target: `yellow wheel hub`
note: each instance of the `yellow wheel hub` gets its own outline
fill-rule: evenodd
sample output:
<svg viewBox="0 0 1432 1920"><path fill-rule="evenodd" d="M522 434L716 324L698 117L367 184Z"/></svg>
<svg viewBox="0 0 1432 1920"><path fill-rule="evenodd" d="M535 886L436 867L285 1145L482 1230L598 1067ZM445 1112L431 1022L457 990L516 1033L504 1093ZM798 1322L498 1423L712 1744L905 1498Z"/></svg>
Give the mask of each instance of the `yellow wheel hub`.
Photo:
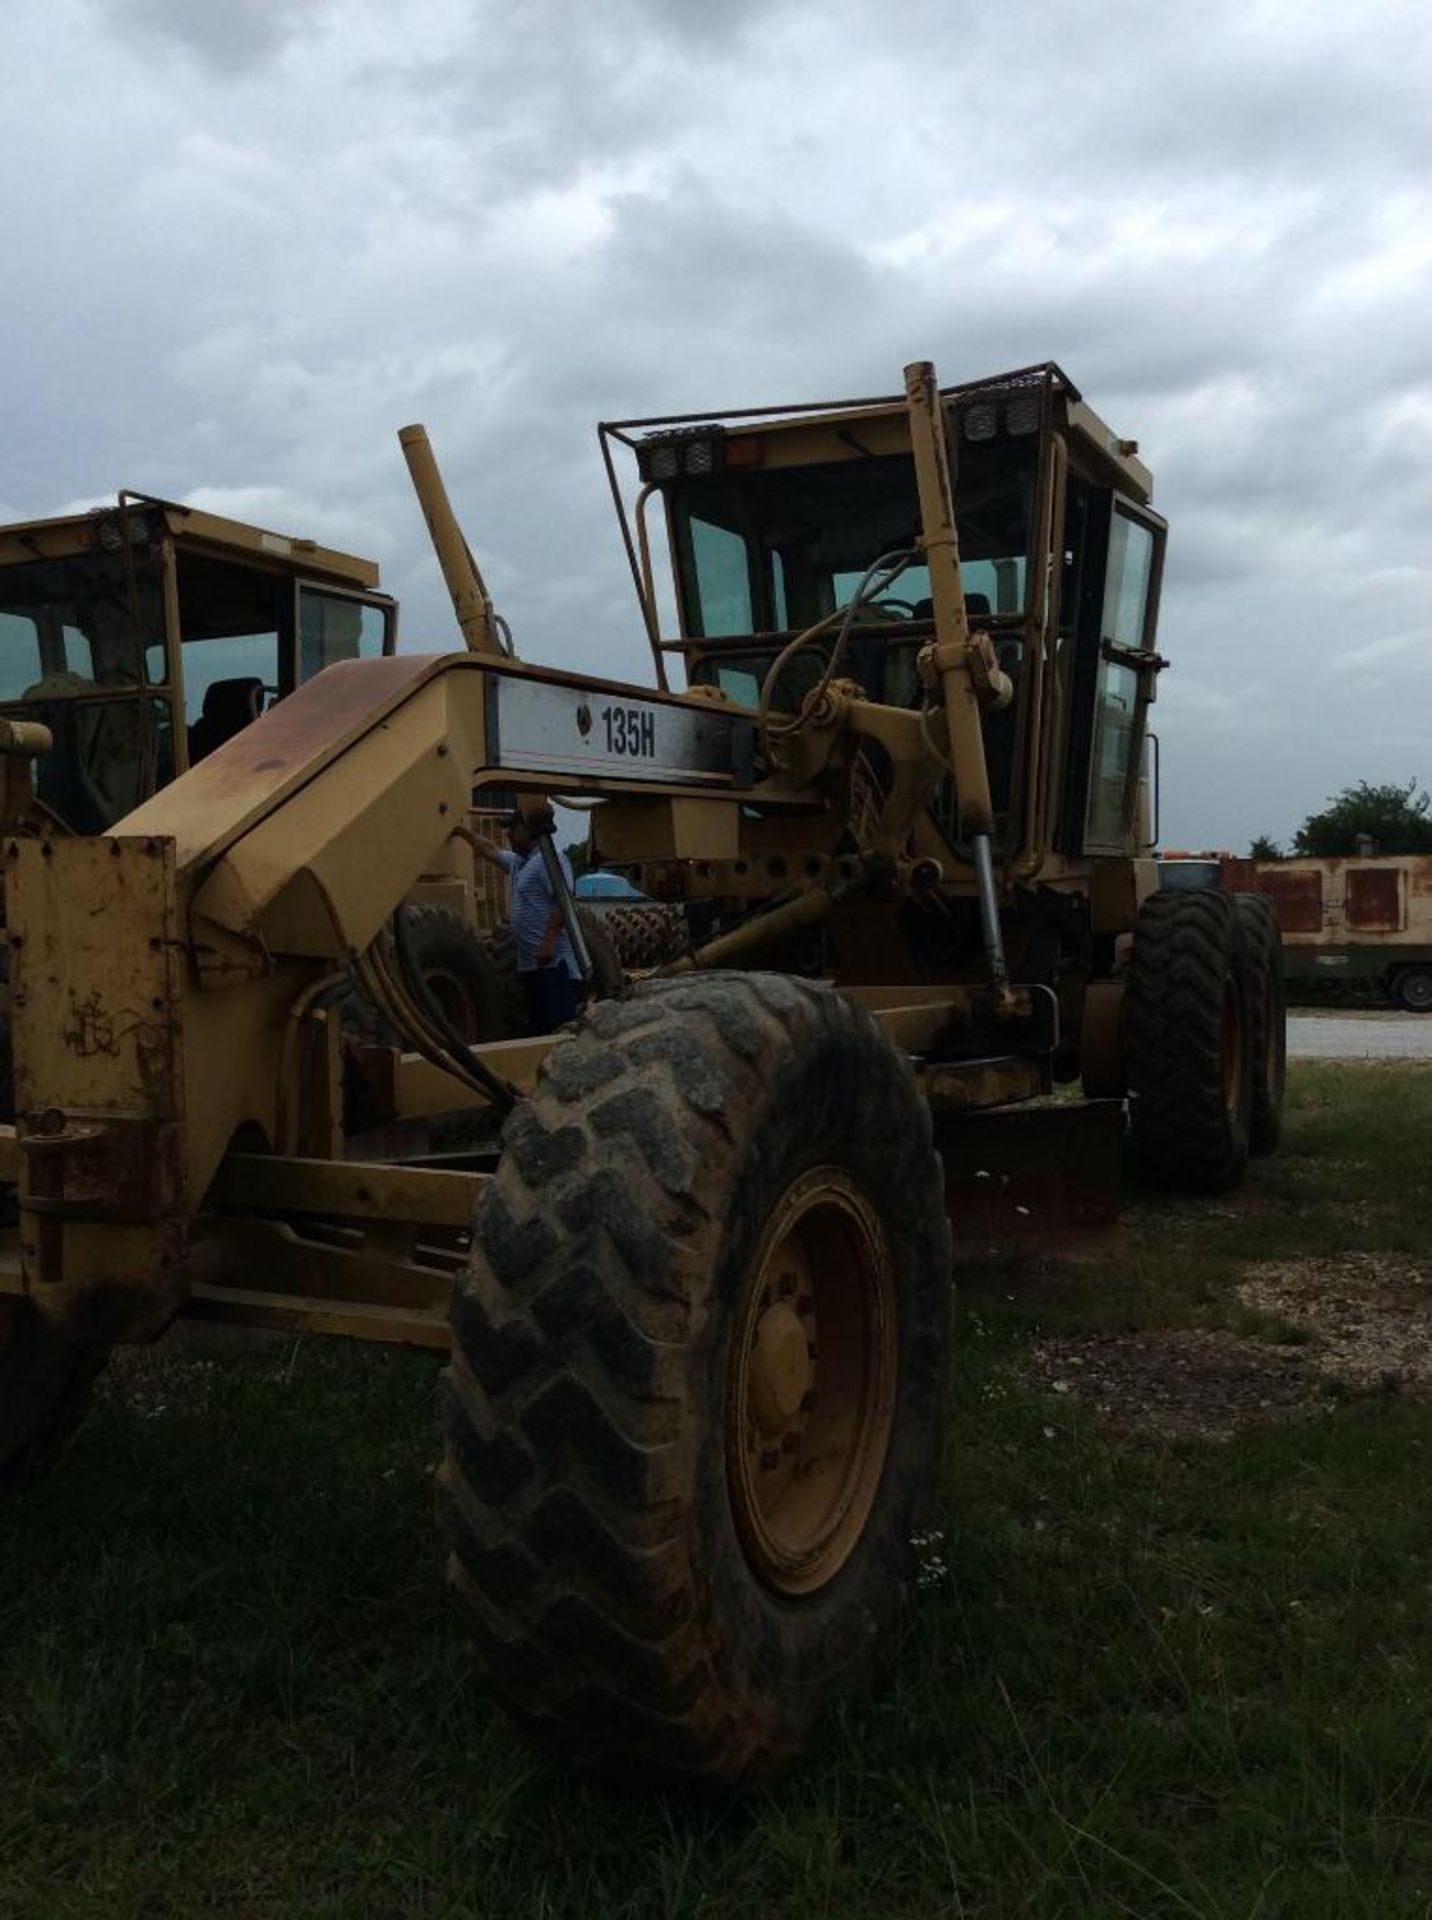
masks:
<svg viewBox="0 0 1432 1920"><path fill-rule="evenodd" d="M789 1596L811 1593L832 1579L857 1545L869 1517L888 1450L896 1393L897 1329L893 1264L878 1216L858 1185L843 1169L825 1167L805 1173L789 1187L769 1217L742 1287L730 1363L727 1412L727 1470L736 1524L752 1567L768 1586Z"/></svg>
<svg viewBox="0 0 1432 1920"><path fill-rule="evenodd" d="M799 1313L787 1300L781 1300L765 1309L757 1323L751 1348L749 1377L751 1409L758 1429L768 1436L779 1437L795 1420L809 1389L813 1370L810 1354L812 1329Z"/></svg>

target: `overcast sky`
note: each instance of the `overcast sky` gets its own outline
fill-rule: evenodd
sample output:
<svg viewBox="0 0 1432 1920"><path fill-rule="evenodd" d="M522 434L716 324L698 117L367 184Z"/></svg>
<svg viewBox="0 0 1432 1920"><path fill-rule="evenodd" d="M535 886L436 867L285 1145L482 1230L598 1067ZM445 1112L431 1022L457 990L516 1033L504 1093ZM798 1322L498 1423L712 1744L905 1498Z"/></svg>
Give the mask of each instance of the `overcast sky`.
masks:
<svg viewBox="0 0 1432 1920"><path fill-rule="evenodd" d="M933 357L945 383L1055 357L1119 434L1138 438L1171 530L1160 645L1175 663L1159 694L1165 845L1242 847L1258 831L1281 837L1346 782L1432 777L1432 16L1425 0L1155 5L1093 0L971 6L943 0L7 0L0 64L0 175L6 190L0 302L0 520L87 505L127 484L372 554L404 604L405 644L450 644L454 629L393 436L410 419L427 421L470 538L526 656L645 678L647 657L592 432L600 417L898 390L905 361Z"/></svg>

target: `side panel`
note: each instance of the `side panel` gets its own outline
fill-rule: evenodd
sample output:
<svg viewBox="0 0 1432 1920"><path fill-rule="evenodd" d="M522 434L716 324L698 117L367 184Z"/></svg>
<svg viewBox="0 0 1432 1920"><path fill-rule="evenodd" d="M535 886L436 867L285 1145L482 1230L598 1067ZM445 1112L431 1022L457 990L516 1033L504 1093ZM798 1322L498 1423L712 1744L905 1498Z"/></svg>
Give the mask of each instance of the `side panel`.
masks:
<svg viewBox="0 0 1432 1920"><path fill-rule="evenodd" d="M23 1265L26 1285L43 1310L100 1338L143 1339L161 1328L186 1295L187 1226L236 1134L271 1143L285 1136L284 1089L295 1082L297 1063L290 1010L319 967L275 964L261 980L204 992L193 977L174 842L151 837L10 841L5 846ZM293 1098L286 1131L296 1133L304 1117Z"/></svg>
<svg viewBox="0 0 1432 1920"><path fill-rule="evenodd" d="M9 841L6 847L6 892L10 937L16 1104L21 1113L40 1106L115 1111L176 1123L184 1119L182 1036L176 1017L181 1007L186 935L179 910L172 842L109 838Z"/></svg>
<svg viewBox="0 0 1432 1920"><path fill-rule="evenodd" d="M1323 929L1323 873L1319 870L1293 872L1264 869L1258 874L1259 890L1273 897L1284 934L1320 934Z"/></svg>
<svg viewBox="0 0 1432 1920"><path fill-rule="evenodd" d="M517 773L548 773L625 779L664 785L691 783L705 787L750 785L753 731L751 721L720 710L668 704L635 695L494 674L489 681L487 736L488 765Z"/></svg>
<svg viewBox="0 0 1432 1920"><path fill-rule="evenodd" d="M1406 926L1406 910L1403 884L1405 875L1395 867L1350 868L1346 872L1346 919L1349 930L1365 932L1399 932Z"/></svg>
<svg viewBox="0 0 1432 1920"><path fill-rule="evenodd" d="M40 1310L99 1335L160 1325L179 1302L185 1214L184 931L180 915L172 843L159 840L69 839L7 842L5 859L12 974L12 1023L20 1157L21 1251L27 1284Z"/></svg>
<svg viewBox="0 0 1432 1920"><path fill-rule="evenodd" d="M1234 857L1222 860L1222 885L1234 891L1262 891L1275 900L1290 962L1297 950L1336 950L1339 957L1328 965L1347 966L1346 953L1358 941L1367 941L1367 953L1384 952L1387 963L1410 958L1432 944L1432 855L1298 857L1272 863Z"/></svg>

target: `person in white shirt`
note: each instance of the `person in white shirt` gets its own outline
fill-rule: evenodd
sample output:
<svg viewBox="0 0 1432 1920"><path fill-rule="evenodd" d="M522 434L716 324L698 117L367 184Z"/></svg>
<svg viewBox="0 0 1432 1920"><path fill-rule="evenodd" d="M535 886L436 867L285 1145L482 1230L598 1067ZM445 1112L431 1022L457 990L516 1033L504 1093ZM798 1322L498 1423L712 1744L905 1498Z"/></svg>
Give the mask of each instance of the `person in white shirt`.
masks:
<svg viewBox="0 0 1432 1920"><path fill-rule="evenodd" d="M577 1016L580 973L529 814L516 810L505 823L509 845L505 848L477 833L473 838L485 858L509 874L509 914L517 956L517 969L527 1001L528 1029L532 1035L547 1033ZM569 891L574 882L568 857L558 850L557 857Z"/></svg>

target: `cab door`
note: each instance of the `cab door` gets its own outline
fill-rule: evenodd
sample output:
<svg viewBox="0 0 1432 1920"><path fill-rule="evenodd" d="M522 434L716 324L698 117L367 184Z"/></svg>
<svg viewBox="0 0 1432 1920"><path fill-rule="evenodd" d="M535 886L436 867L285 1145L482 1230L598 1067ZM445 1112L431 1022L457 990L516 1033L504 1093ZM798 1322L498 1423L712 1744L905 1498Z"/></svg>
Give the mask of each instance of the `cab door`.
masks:
<svg viewBox="0 0 1432 1920"><path fill-rule="evenodd" d="M1089 775L1083 837L1084 850L1090 853L1127 853L1136 839L1136 817L1148 709L1163 662L1154 650L1166 524L1157 516L1116 496L1111 503L1089 753Z"/></svg>

